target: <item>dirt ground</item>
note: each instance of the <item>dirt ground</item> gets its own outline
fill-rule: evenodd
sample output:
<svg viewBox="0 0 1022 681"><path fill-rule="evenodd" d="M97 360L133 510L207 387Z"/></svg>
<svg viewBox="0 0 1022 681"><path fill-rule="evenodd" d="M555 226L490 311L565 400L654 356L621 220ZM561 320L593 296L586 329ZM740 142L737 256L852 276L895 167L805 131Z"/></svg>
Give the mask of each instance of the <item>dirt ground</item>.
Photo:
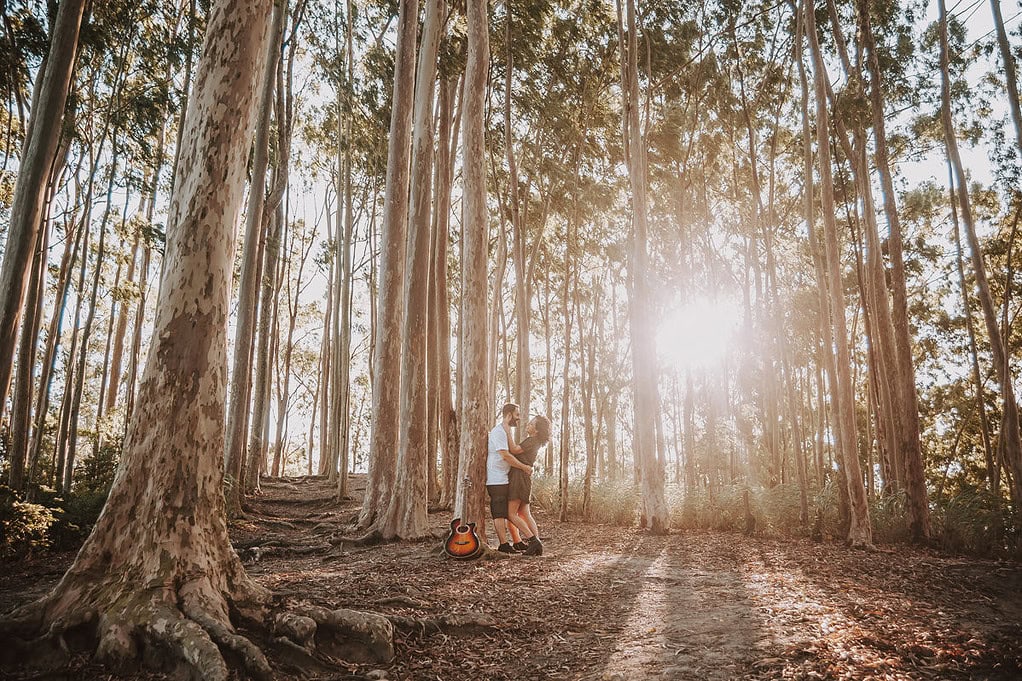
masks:
<svg viewBox="0 0 1022 681"><path fill-rule="evenodd" d="M467 679L575 679L589 681L648 679L1022 679L1022 566L1016 563L946 556L909 547L852 550L840 545L705 532L677 532L661 538L617 527L558 522L541 512L537 516L545 546L544 556L461 562L443 557L438 541L361 546L329 542L359 507L355 500L336 506L325 480L267 481L248 519L231 530L249 572L289 602L368 610L413 618L468 615L466 624L435 631L398 628L395 660L387 665L355 664L309 676L272 657L280 678L454 680ZM48 555L0 566L0 613L38 596L53 586L73 558L72 554ZM160 675L117 676L81 657L72 668L55 674L0 669L0 679L158 679ZM447 514L433 514L437 535L444 536Z"/></svg>

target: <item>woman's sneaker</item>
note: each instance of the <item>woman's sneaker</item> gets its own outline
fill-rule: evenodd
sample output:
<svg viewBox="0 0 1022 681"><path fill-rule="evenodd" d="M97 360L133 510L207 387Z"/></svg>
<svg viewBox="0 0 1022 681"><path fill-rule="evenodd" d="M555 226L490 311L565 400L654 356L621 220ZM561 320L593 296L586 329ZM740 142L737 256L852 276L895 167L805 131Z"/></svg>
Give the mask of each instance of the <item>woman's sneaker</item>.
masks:
<svg viewBox="0 0 1022 681"><path fill-rule="evenodd" d="M519 552L523 552L527 549L529 545L528 540L523 540L525 541L520 541L512 544L512 548Z"/></svg>
<svg viewBox="0 0 1022 681"><path fill-rule="evenodd" d="M521 552L517 550L510 544L505 542L498 546L497 551L510 554L517 554Z"/></svg>
<svg viewBox="0 0 1022 681"><path fill-rule="evenodd" d="M541 556L543 553L543 546L540 540L536 537L532 538L527 547L523 552L524 555L529 556Z"/></svg>

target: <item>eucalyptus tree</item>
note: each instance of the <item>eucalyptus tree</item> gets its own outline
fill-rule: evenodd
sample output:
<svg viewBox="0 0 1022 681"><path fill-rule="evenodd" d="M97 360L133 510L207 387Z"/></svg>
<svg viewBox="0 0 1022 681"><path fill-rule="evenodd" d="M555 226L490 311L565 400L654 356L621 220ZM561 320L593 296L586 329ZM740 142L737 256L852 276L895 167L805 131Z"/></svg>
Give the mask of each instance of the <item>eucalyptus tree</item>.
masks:
<svg viewBox="0 0 1022 681"><path fill-rule="evenodd" d="M967 178L958 147L956 132L952 115L949 33L946 5L943 0L938 1L939 16L938 23L941 81L941 108L940 115L948 163L951 167L962 223L970 250L977 295L986 327L996 377L1001 389L1002 412L999 448L1012 475L1011 493L1016 505L1022 502L1022 435L1020 429L1017 399L1014 391L1010 360L997 319L983 257L983 252L977 235L975 218Z"/></svg>
<svg viewBox="0 0 1022 681"><path fill-rule="evenodd" d="M431 215L434 146L433 119L435 85L439 45L446 4L443 0L430 0L427 4L418 55L413 112L413 135L411 153L411 174L417 179L411 189L404 289L404 312L400 374L401 393L397 469L388 507L379 523L379 530L384 538L419 538L428 534L428 465L432 462L429 454L437 443L427 441L430 391L427 383L428 345L428 318L430 293Z"/></svg>
<svg viewBox="0 0 1022 681"><path fill-rule="evenodd" d="M246 478L243 474L245 464L249 416L251 407L252 369L256 316L258 305L258 284L261 278L263 249L262 230L268 159L269 129L277 63L286 10L281 1L274 1L272 5L270 24L270 40L267 46L268 56L265 60L260 82L249 196L241 248L241 269L237 292L238 306L229 407L227 414L227 431L225 444L226 474L229 483L226 490L228 513L234 517L241 513L241 498L246 490Z"/></svg>
<svg viewBox="0 0 1022 681"><path fill-rule="evenodd" d="M400 422L402 323L406 249L411 143L417 27L417 2L401 0L398 9L398 36L396 49L391 118L379 267L379 281L374 359L376 363L372 378L373 404L372 413L373 423L370 446L367 484L358 523L360 530L374 529L387 507L395 481Z"/></svg>
<svg viewBox="0 0 1022 681"><path fill-rule="evenodd" d="M306 1L297 0L292 8L285 2L284 9L288 20L282 27L280 53L275 60L274 115L273 168L261 218L264 231L264 243L258 337L254 353L253 414L246 471L246 488L251 491L259 488L259 474L267 468L266 457L268 448L271 394L271 366L279 348L278 325L280 265L284 232L288 225L284 201L289 185L294 119L294 65L298 44L298 35L305 13Z"/></svg>
<svg viewBox="0 0 1022 681"><path fill-rule="evenodd" d="M829 133L830 119L827 103L826 81L826 67L819 44L812 0L806 0L803 10L806 15L806 27L813 64L816 103L817 149L822 197L821 209L824 225L824 259L829 297L830 320L835 346L836 383L833 387L835 421L840 442L843 483L848 490L850 507L850 520L847 539L853 545L872 545L872 531L863 481L859 464L854 409L854 387L852 383L848 334L843 289L841 283L840 260L837 231Z"/></svg>
<svg viewBox="0 0 1022 681"><path fill-rule="evenodd" d="M868 2L860 0L856 3L859 22L858 35L862 43L869 74L869 93L871 105L876 167L880 176L885 214L888 222L888 247L891 263L890 289L892 296L892 322L896 354L890 357L895 369L893 376L900 429L898 444L900 448L908 506L910 530L914 539L921 542L929 538L930 531L929 510L920 439L919 407L908 315L908 298L905 269L903 237L888 148L884 85ZM877 289L882 292L886 279L882 271L873 274L879 279ZM861 181L868 185L868 175Z"/></svg>
<svg viewBox="0 0 1022 681"><path fill-rule="evenodd" d="M240 205L254 112L256 75L264 59L269 13L266 3L224 1L213 6L189 114L177 185L172 201L165 275L160 290L156 328L136 410L128 430L123 461L100 519L66 575L48 596L21 609L0 627L6 637L40 632L55 648L38 647L37 655L52 654L68 630L83 624L94 628L97 657L104 661L133 664L143 653L167 658L188 671L207 679L228 679L228 671L217 644L236 651L256 673L270 674L265 658L255 646L234 632L228 614L231 607L245 611L266 598L265 591L246 575L227 535L221 486L223 473L223 408L226 373L226 338L232 234Z"/></svg>
<svg viewBox="0 0 1022 681"><path fill-rule="evenodd" d="M647 252L648 216L646 174L646 141L640 126L639 105L638 40L634 0L618 2L619 36L621 55L622 89L622 122L625 151L630 182L630 196L632 208L632 223L630 269L630 329L633 379L634 413L633 447L642 490L642 521L653 533L664 533L670 528L664 494L663 464L656 455L655 426L658 401L655 371L656 349L652 324L653 302L650 293L649 257Z"/></svg>
<svg viewBox="0 0 1022 681"><path fill-rule="evenodd" d="M0 276L0 405L6 402L12 374L17 334L23 314L23 306L31 270L32 254L39 240L48 177L56 155L68 93L72 78L80 28L86 4L85 0L68 0L59 4L50 38L50 47L39 73L39 83L34 96L14 193Z"/></svg>

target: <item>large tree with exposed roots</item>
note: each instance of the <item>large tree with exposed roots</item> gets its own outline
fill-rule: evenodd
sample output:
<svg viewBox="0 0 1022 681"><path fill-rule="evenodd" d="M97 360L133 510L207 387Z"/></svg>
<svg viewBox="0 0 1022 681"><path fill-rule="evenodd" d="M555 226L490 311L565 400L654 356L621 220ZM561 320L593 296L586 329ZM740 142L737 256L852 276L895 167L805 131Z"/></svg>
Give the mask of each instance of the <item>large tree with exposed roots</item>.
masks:
<svg viewBox="0 0 1022 681"><path fill-rule="evenodd" d="M269 606L270 593L248 576L228 538L223 494L227 329L235 225L238 221L254 121L258 75L265 59L271 0L217 0L211 9L200 63L187 113L167 236L165 272L160 289L153 337L138 399L127 433L122 463L102 514L71 568L49 596L19 609L0 624L6 656L59 664L70 643L87 640L100 661L131 667L142 661L208 681L229 678L223 653L230 650L252 676L268 679L273 674L262 650L235 630L240 619L252 630L272 629L277 643L308 654L328 646L324 637L348 626L377 660L392 656L392 624L382 616L309 607L301 613L275 613Z"/></svg>

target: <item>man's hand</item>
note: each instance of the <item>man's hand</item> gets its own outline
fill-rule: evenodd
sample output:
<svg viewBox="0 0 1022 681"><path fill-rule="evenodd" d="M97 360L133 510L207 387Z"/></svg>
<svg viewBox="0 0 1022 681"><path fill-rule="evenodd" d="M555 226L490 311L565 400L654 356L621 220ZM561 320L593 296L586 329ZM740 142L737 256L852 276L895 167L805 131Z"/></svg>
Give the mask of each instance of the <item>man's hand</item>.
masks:
<svg viewBox="0 0 1022 681"><path fill-rule="evenodd" d="M499 450L500 456L512 467L523 471L531 475L532 467L526 465L521 462L514 456L506 450Z"/></svg>

